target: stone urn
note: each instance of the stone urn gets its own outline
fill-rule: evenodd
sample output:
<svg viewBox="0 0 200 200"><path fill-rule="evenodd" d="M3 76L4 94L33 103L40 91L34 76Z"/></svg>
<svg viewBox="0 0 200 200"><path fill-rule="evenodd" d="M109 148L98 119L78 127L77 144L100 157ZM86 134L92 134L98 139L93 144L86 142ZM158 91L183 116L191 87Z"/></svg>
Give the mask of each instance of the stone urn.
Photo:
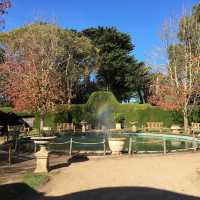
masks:
<svg viewBox="0 0 200 200"><path fill-rule="evenodd" d="M131 129L132 127L132 132L135 132L133 133L137 132L137 128L135 124L139 122L135 121L130 121L132 122L128 122L132 125Z"/></svg>
<svg viewBox="0 0 200 200"><path fill-rule="evenodd" d="M82 127L81 131L84 133L86 132L86 128L87 122L83 120L83 121L80 122L80 123Z"/></svg>
<svg viewBox="0 0 200 200"><path fill-rule="evenodd" d="M57 137L53 136L47 137L46 137L39 136L35 137L30 138L34 141L35 145L38 145L40 149L39 150L39 151L35 153L36 161L36 168L34 172L36 173L47 172L48 172L49 168L49 153L47 149L47 145L48 145L50 141L54 140Z"/></svg>
<svg viewBox="0 0 200 200"><path fill-rule="evenodd" d="M122 127L121 123L116 123L115 126L116 130L121 130L122 128Z"/></svg>
<svg viewBox="0 0 200 200"><path fill-rule="evenodd" d="M119 137L117 138L109 138L108 141L109 146L111 151L112 151L112 154L116 155L120 155L122 152L123 151L126 139L125 137Z"/></svg>
<svg viewBox="0 0 200 200"><path fill-rule="evenodd" d="M170 127L170 128L172 132L172 133L176 134L180 133L181 129L182 128L178 125L175 125L175 124Z"/></svg>

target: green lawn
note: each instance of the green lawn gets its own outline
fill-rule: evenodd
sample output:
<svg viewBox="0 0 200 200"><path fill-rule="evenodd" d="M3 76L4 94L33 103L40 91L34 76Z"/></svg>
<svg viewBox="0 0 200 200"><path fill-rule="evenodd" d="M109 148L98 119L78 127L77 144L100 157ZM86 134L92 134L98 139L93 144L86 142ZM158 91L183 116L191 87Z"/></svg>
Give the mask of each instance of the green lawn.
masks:
<svg viewBox="0 0 200 200"><path fill-rule="evenodd" d="M23 175L22 179L23 183L24 183L31 187L31 188L35 188L47 181L48 179L49 178L47 173L37 173L30 172L26 173L25 175Z"/></svg>
<svg viewBox="0 0 200 200"><path fill-rule="evenodd" d="M5 113L12 112L12 108L10 107L0 107L0 111L4 112Z"/></svg>

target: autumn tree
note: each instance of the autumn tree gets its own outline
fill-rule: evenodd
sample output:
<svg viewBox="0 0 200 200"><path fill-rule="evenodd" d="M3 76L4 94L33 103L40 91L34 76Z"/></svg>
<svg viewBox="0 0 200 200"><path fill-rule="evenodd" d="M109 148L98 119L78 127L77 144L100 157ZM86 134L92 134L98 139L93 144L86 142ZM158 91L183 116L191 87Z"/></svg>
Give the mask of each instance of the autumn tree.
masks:
<svg viewBox="0 0 200 200"><path fill-rule="evenodd" d="M11 1L9 0L1 0L0 3L0 28L4 28L5 21L3 17L7 12L7 9L11 7ZM3 81L5 77L3 76L1 76L0 79L0 105L2 101L3 102L4 102L4 98L2 94L3 92ZM0 62L1 64L4 60L4 51L0 46Z"/></svg>
<svg viewBox="0 0 200 200"><path fill-rule="evenodd" d="M188 117L192 109L195 105L199 103L200 97L200 22L199 18L200 12L200 3L193 8L192 15L188 15L184 14L181 18L176 28L176 20L173 19L164 24L163 29L162 35L162 39L166 53L168 59L166 65L167 73L160 76L155 79L153 93L150 99L151 102L162 107L166 109L177 110L182 111L184 119L184 129L186 133L188 129Z"/></svg>
<svg viewBox="0 0 200 200"><path fill-rule="evenodd" d="M19 29L17 29L7 33L1 33L0 38L5 50L5 62L1 66L1 74L7 77L4 86L6 96L17 111L22 111L26 110L28 111L39 112L41 116L41 126L43 126L44 117L47 112L55 110L56 104L70 103L70 100L73 96L74 84L79 81L89 68L89 49L92 48L87 38L79 37L73 33L59 28L51 24L38 23L40 24L32 24ZM88 53L83 52L88 50Z"/></svg>

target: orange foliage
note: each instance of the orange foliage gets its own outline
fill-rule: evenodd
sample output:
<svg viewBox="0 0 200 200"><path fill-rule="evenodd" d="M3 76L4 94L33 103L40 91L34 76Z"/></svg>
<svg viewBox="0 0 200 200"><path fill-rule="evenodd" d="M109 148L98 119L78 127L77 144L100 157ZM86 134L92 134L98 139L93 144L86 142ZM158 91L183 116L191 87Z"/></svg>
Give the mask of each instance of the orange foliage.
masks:
<svg viewBox="0 0 200 200"><path fill-rule="evenodd" d="M150 102L155 105L159 106L164 109L169 110L180 110L183 106L187 97L187 92L183 86L176 87L175 85L174 85L169 81L161 79L154 81L154 83L151 91L152 93L152 94L149 99Z"/></svg>
<svg viewBox="0 0 200 200"><path fill-rule="evenodd" d="M14 107L16 111L23 111L27 110L32 111L37 111L43 114L49 111L54 109L55 104L63 102L65 95L63 86L59 74L56 70L52 69L41 69L34 64L34 59L30 56L26 56L21 62L11 56L9 56L6 63L0 66L1 72L6 73L7 77L5 88L5 93L7 97Z"/></svg>

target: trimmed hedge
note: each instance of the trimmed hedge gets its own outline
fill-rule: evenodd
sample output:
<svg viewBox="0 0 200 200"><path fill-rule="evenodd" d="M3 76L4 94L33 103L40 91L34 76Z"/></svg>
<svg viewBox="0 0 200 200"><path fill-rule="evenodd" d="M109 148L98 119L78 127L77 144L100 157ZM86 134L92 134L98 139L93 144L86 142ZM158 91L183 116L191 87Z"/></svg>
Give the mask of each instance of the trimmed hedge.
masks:
<svg viewBox="0 0 200 200"><path fill-rule="evenodd" d="M99 128L103 125L113 127L117 118L117 116L125 119L125 127L130 127L131 126L130 122L135 121L137 126L140 127L148 121L158 121L163 122L166 127L168 127L174 123L179 124L183 124L183 118L181 113L173 111L167 111L151 105L149 104L122 104L118 102L114 95L110 92L106 92L95 92L91 95L86 104L66 105L61 105L57 107L57 112L53 113L48 113L45 118L45 125L48 126L55 127L56 123L68 122L72 122L78 125L83 120L89 122L93 127L97 127ZM200 120L200 110L198 106L191 114L190 121L199 122ZM39 127L40 118L38 114L35 114L35 122L34 126ZM9 111L10 113L10 108L0 108L0 110ZM17 113L18 116L22 115L26 113Z"/></svg>
<svg viewBox="0 0 200 200"><path fill-rule="evenodd" d="M110 92L94 92L88 100L86 104L71 105L69 108L67 105L60 106L57 113L48 114L45 119L45 125L54 127L56 123L61 122L72 122L78 125L82 120L86 120L88 122L94 127L100 128L102 124L103 125L114 127L116 116L119 115L123 116L125 120L125 127L130 127L131 126L130 122L133 121L139 122L136 125L140 127L148 121L160 121L164 122L165 126L169 127L172 123L180 123L180 120L176 121L175 113L168 111L166 111L157 107L146 104L122 104L118 102L114 95ZM35 125L39 126L39 118L37 118Z"/></svg>

